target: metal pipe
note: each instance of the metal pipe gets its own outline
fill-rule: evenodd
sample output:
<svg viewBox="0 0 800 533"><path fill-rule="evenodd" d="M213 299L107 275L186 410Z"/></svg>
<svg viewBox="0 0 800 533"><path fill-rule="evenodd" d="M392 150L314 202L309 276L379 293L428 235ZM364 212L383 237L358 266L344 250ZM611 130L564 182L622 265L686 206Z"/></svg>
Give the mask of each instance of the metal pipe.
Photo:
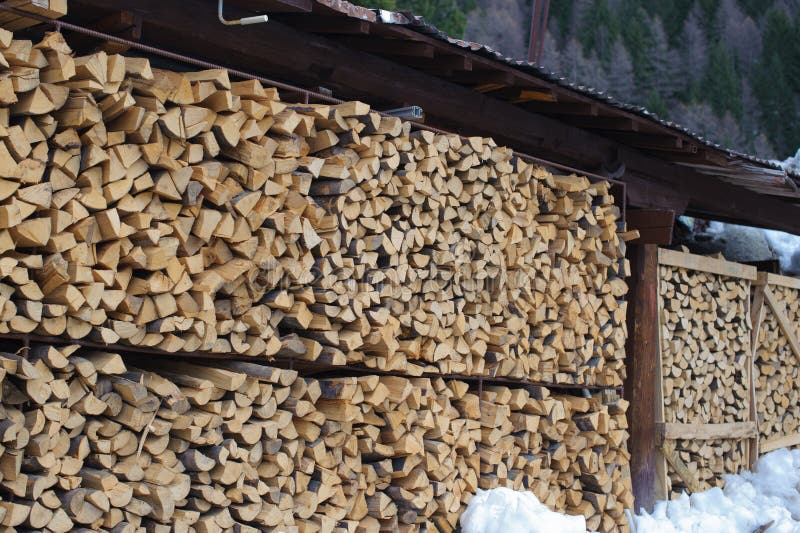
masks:
<svg viewBox="0 0 800 533"><path fill-rule="evenodd" d="M48 18L34 13L30 13L0 4L0 10L40 21L60 29L65 29L103 40L117 43L152 54L199 67L205 69L226 69L231 75L244 79L257 80L264 84L285 90L300 93L306 102L311 99L334 104L344 103L345 101L323 93L301 88L296 86L233 68L162 49L157 47L129 40L78 25ZM624 183L617 180L613 180L601 175L533 156L520 151L514 150L514 154L527 162L539 164L582 175L590 179L606 181L613 183ZM454 135L454 132L440 129L419 122L409 121L417 129L445 135ZM378 112L383 116L391 116L384 113ZM467 139L463 136L459 135L463 139Z"/></svg>
<svg viewBox="0 0 800 533"><path fill-rule="evenodd" d="M529 42L528 59L529 62L534 62L536 55L536 49L538 41L538 35L540 23L541 11L542 11L541 0L532 0L532 6L531 21Z"/></svg>
<svg viewBox="0 0 800 533"><path fill-rule="evenodd" d="M268 15L259 15L233 20L226 20L223 15L223 8L224 0L218 0L218 18L221 23L225 25L248 25L268 22Z"/></svg>
<svg viewBox="0 0 800 533"><path fill-rule="evenodd" d="M542 58L543 52L544 40L547 28L547 23L549 10L550 0L544 0L544 7L540 25L537 47L536 54L536 64L541 65Z"/></svg>

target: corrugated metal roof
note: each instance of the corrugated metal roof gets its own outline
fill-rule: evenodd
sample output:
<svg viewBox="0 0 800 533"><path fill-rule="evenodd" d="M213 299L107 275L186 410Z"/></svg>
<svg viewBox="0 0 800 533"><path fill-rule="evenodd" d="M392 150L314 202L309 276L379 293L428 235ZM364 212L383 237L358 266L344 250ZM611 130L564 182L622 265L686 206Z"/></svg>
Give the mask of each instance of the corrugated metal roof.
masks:
<svg viewBox="0 0 800 533"><path fill-rule="evenodd" d="M677 123L662 119L642 106L630 104L620 101L605 92L572 81L535 63L513 59L486 45L451 37L427 22L421 17L405 11L401 12L367 8L342 0L315 0L317 4L350 17L376 23L404 26L417 32L492 60L497 61L600 103L640 117L691 139L700 145L715 151L726 158L728 164L724 167L705 164L681 163L705 174L714 175L729 182L738 184L761 193L800 198L796 181L800 181L800 173L789 173L775 162L724 147Z"/></svg>

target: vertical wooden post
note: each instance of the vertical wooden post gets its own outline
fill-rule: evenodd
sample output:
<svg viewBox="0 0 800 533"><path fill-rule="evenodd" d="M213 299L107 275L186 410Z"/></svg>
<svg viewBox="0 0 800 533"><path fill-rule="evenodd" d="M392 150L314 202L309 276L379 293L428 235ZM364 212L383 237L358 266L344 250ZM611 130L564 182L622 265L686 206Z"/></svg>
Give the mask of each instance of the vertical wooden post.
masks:
<svg viewBox="0 0 800 533"><path fill-rule="evenodd" d="M656 464L661 457L657 450L655 419L658 405L662 399L656 385L658 369L660 365L658 320L657 311L658 283L658 247L654 244L630 245L628 256L631 262L631 271L628 309L627 376L625 383L625 398L629 401L628 420L630 431L629 448L631 455L631 473L636 510L643 508L651 512L655 502L657 481Z"/></svg>

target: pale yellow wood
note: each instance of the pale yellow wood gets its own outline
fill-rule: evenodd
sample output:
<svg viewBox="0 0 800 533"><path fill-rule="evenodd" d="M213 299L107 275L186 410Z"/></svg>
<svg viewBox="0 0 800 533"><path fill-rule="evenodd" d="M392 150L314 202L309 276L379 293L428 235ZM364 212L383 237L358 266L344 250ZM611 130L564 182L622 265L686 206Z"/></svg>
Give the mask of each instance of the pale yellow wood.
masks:
<svg viewBox="0 0 800 533"><path fill-rule="evenodd" d="M792 330L792 326L785 315L783 307L777 302L772 292L768 286L763 287L763 293L766 301L777 320L782 331L787 338L793 353L799 364L800 362L800 345Z"/></svg>
<svg viewBox="0 0 800 533"><path fill-rule="evenodd" d="M770 273L762 272L758 272L758 279L753 283L759 285L778 285L794 289L800 289L800 278L786 276Z"/></svg>
<svg viewBox="0 0 800 533"><path fill-rule="evenodd" d="M683 439L688 440L740 439L753 437L758 433L755 421L712 424L695 424L673 423L657 424L657 430L660 431L662 437L667 440Z"/></svg>
<svg viewBox="0 0 800 533"><path fill-rule="evenodd" d="M659 248L659 264L673 266L721 275L751 280L757 280L757 268L748 265L744 265L724 260L672 250Z"/></svg>
<svg viewBox="0 0 800 533"><path fill-rule="evenodd" d="M760 445L760 452L763 454L782 448L788 448L793 446L800 445L800 434L792 434L794 435L789 435L771 438L763 440Z"/></svg>

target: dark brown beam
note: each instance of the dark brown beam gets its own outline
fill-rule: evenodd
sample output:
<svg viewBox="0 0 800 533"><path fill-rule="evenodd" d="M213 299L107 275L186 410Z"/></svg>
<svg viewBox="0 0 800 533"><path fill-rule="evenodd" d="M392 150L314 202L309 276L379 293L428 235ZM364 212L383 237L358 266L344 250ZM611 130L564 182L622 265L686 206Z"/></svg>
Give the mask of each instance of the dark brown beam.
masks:
<svg viewBox="0 0 800 533"><path fill-rule="evenodd" d="M308 13L312 11L315 0L226 0L225 6L229 5L252 10L258 13L279 13L283 12L292 13Z"/></svg>
<svg viewBox="0 0 800 533"><path fill-rule="evenodd" d="M412 41L400 40L396 39L390 40L372 37L346 37L341 40L346 44L373 54L396 56L403 56L429 58L434 58L434 48L428 44Z"/></svg>
<svg viewBox="0 0 800 533"><path fill-rule="evenodd" d="M682 137L675 135L648 134L637 132L608 131L608 135L626 144L638 147L656 150L675 151L682 151L684 148L684 143Z"/></svg>
<svg viewBox="0 0 800 533"><path fill-rule="evenodd" d="M555 97L549 90L514 87L504 87L495 89L484 93L497 98L509 101L516 104L527 102L554 101Z"/></svg>
<svg viewBox="0 0 800 533"><path fill-rule="evenodd" d="M639 122L626 117L598 116L562 115L555 115L554 118L558 118L574 126L587 129L611 130L639 132Z"/></svg>
<svg viewBox="0 0 800 533"><path fill-rule="evenodd" d="M649 177L645 177L629 171L621 178L627 184L627 193L629 206L645 209L664 209L673 211L678 215L684 214L689 204L689 191Z"/></svg>
<svg viewBox="0 0 800 533"><path fill-rule="evenodd" d="M647 209L628 209L626 215L627 229L630 230L634 229L639 231L640 237L629 242L637 244L650 244L667 245L671 244L675 220L675 212L671 210Z"/></svg>
<svg viewBox="0 0 800 533"><path fill-rule="evenodd" d="M520 77L508 72L480 69L479 71L473 63L473 70L469 72L455 73L451 80L456 83L479 86L500 86L490 89L492 90L504 86L524 86ZM480 92L485 92L475 88Z"/></svg>
<svg viewBox="0 0 800 533"><path fill-rule="evenodd" d="M370 23L365 20L356 19L344 16L322 16L298 14L287 14L283 15L275 15L274 19L289 23L293 26L307 32L319 34L346 35L368 35L370 32Z"/></svg>
<svg viewBox="0 0 800 533"><path fill-rule="evenodd" d="M137 41L141 40L142 20L139 15L127 10L110 13L92 22L92 27L98 31L128 40ZM107 53L122 53L129 48L116 43L112 43L86 35L74 34L70 36L70 43L76 51L86 51L95 49L101 46L106 47Z"/></svg>
<svg viewBox="0 0 800 533"><path fill-rule="evenodd" d="M660 393L656 387L656 374L660 359L658 344L657 296L658 292L657 270L658 250L656 244L629 245L627 256L631 263L631 275L628 279L629 286L627 327L630 333L626 346L626 363L627 377L624 388L624 396L630 403L627 414L630 434L628 445L631 456L631 474L636 510L643 508L651 512L655 501L656 469L657 458L655 420L657 402L661 402Z"/></svg>
<svg viewBox="0 0 800 533"><path fill-rule="evenodd" d="M439 55L437 51L436 57L429 59L418 57L403 57L403 63L413 68L427 70L436 72L441 71L470 71L473 65L472 60L467 57L459 55Z"/></svg>
<svg viewBox="0 0 800 533"><path fill-rule="evenodd" d="M559 115L571 115L594 116L598 115L599 106L595 103L581 103L557 101L555 102L537 102L527 103L522 107L527 110L535 113Z"/></svg>

